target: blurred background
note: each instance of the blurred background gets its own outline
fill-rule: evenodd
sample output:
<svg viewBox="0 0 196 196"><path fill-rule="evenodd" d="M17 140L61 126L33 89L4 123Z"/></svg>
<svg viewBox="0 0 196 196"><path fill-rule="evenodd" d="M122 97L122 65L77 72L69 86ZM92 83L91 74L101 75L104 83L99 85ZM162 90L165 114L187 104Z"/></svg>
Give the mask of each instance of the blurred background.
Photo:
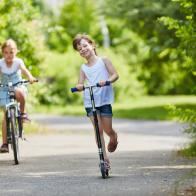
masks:
<svg viewBox="0 0 196 196"><path fill-rule="evenodd" d="M80 67L84 60L72 48L72 39L78 33L84 33L89 34L96 42L99 56L106 56L111 59L121 78L114 84L115 96L114 113L115 117L120 117L138 119L149 119L162 120L181 119L192 123L192 127L195 132L195 119L196 99L195 95L196 89L195 66L196 58L196 35L195 31L196 23L196 6L194 0L138 0L136 1L124 0L11 0L0 0L0 43L3 43L6 39L11 38L16 41L20 50L18 56L22 58L27 66L35 76L39 78L40 82L32 87L30 87L29 107L31 112L49 112L61 114L65 114L84 115L81 93L72 94L69 89L77 84Z"/></svg>

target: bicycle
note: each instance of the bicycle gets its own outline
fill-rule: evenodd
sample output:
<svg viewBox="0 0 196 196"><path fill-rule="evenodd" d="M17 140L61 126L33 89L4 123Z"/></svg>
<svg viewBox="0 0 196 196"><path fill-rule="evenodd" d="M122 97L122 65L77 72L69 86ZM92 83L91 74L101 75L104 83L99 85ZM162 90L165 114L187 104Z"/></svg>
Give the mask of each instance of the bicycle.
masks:
<svg viewBox="0 0 196 196"><path fill-rule="evenodd" d="M6 124L7 142L8 146L8 148L10 144L11 146L12 151L13 149L14 161L16 165L19 164L19 157L20 159L19 152L19 138L23 139L23 126L20 109L19 103L16 101L15 92L15 87L19 85L31 83L27 80L23 80L16 83L8 82L8 84L0 84L0 88L7 88L8 90L6 97L0 99L8 99L8 103L5 104L4 107L5 105Z"/></svg>
<svg viewBox="0 0 196 196"><path fill-rule="evenodd" d="M95 85L89 86L85 86L84 85L83 90L88 89L90 93L90 97L92 106L93 115L95 127L96 138L97 140L98 151L100 163L99 165L102 177L103 178L109 177L109 169L105 166L104 159L102 144L99 130L97 114L93 92L93 88L99 87L103 87L98 84L100 83L98 83ZM72 93L79 91L76 87L74 87L70 89ZM109 80L108 82L107 80L105 86L109 86L110 84Z"/></svg>

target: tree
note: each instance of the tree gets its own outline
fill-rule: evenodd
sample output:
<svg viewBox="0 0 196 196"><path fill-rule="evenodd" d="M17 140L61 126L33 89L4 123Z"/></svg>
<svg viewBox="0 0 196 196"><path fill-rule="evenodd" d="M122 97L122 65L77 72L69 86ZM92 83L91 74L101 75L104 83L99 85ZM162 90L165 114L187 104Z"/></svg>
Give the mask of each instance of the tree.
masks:
<svg viewBox="0 0 196 196"><path fill-rule="evenodd" d="M192 0L173 0L173 1L178 3L184 16L183 20L178 20L178 19L165 16L160 18L160 21L164 23L170 30L174 30L175 32L176 37L178 37L180 41L179 40L179 45L178 50L183 50L186 56L186 61L185 65L189 71L195 78L196 79L196 46L196 30L195 32L196 26L196 3ZM196 148L195 150L196 142L196 112L194 109L182 108L178 108L174 107L173 109L172 107L172 112L182 121L188 122L189 126L184 130L193 136L193 140L194 140L190 148L192 148L192 152L191 150L192 155L196 156ZM194 85L191 92L194 94L196 93L196 88Z"/></svg>
<svg viewBox="0 0 196 196"><path fill-rule="evenodd" d="M16 41L20 51L18 55L22 57L23 58L26 65L31 69L34 74L38 75L39 72L38 65L39 60L40 62L37 51L41 48L41 42L39 38L41 36L37 36L37 29L38 21L36 21L36 19L39 15L37 10L36 8L32 6L32 1L30 0L19 0L21 1L13 0L2 0L0 4L0 30L1 28L0 35L0 43L3 43L6 39L11 38L15 40Z"/></svg>
<svg viewBox="0 0 196 196"><path fill-rule="evenodd" d="M140 80L144 81L149 94L190 94L192 91L192 86L194 86L194 78L185 65L186 61L186 57L182 50L177 50L179 43L179 38L175 36L175 30L168 30L165 26L158 22L158 18L165 16L173 17L183 21L184 15L180 12L179 5L174 3L169 0L162 0L158 1L154 0L140 0L136 1L122 0L116 0L114 4L112 0L106 0L105 8L106 7L105 14L106 12L107 17L117 18L122 21L124 25L121 29L127 28L132 31L136 33L144 42L148 46L149 50L149 56L142 61L140 65L141 69L140 76Z"/></svg>
<svg viewBox="0 0 196 196"><path fill-rule="evenodd" d="M73 36L74 38L76 34L80 33L84 33L89 34L96 39L97 42L101 45L102 45L103 38L99 21L99 17L98 8L94 3L93 0L68 0L70 1L65 1L64 5L62 6L60 10L60 14L56 16L53 16L53 18L50 23L49 21L47 36L46 40L48 45L50 49L57 50L58 52L62 52L66 51L69 46L72 42Z"/></svg>

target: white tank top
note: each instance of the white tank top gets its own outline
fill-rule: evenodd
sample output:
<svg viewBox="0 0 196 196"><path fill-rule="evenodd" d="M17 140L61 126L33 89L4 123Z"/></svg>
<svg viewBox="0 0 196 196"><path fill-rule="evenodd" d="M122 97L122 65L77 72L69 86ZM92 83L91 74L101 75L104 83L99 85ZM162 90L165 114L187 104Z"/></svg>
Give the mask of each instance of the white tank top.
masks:
<svg viewBox="0 0 196 196"><path fill-rule="evenodd" d="M83 64L81 68L85 75L88 82L87 86L88 85L94 85L100 81L101 80L108 80L109 78L109 74L105 65L104 61L100 58L98 58L96 63L92 66L90 66L90 67L85 64ZM98 107L109 104L112 104L114 101L114 95L112 85L108 86L101 87L97 87L93 88L94 98L95 102L95 106ZM84 106L87 107L92 107L90 98L90 94L88 89L85 89L84 93L83 94Z"/></svg>
<svg viewBox="0 0 196 196"><path fill-rule="evenodd" d="M14 58L12 65L9 67L7 66L4 58L2 59L0 59L0 69L1 73L10 75L11 74L16 73L14 72L18 72L20 75L21 73L20 67L24 67L25 66L23 60L19 58Z"/></svg>

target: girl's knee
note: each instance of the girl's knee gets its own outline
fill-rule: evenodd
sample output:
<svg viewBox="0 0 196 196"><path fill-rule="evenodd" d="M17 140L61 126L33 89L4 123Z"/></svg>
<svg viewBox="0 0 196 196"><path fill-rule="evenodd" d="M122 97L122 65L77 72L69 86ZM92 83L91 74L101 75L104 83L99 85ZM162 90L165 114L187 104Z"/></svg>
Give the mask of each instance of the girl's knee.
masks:
<svg viewBox="0 0 196 196"><path fill-rule="evenodd" d="M23 91L18 89L15 91L16 100L17 99L25 99L25 96Z"/></svg>

